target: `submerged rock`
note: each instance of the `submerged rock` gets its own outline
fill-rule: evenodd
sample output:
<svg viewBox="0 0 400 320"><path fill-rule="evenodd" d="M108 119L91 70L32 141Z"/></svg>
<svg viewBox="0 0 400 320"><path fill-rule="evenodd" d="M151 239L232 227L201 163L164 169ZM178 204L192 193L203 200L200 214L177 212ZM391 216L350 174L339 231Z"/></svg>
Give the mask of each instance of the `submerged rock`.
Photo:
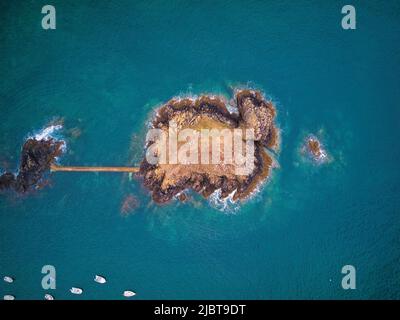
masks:
<svg viewBox="0 0 400 320"><path fill-rule="evenodd" d="M128 194L124 199L121 205L120 211L122 215L128 215L139 206L139 201L136 196L132 195L134 194Z"/></svg>
<svg viewBox="0 0 400 320"><path fill-rule="evenodd" d="M193 158L191 155L186 163L171 161L171 153L164 157L165 162L150 163L146 157L142 161L140 167L140 173L143 177L144 185L151 191L153 200L158 203L168 202L187 188L208 197L218 189L222 198L234 193L233 200L244 199L254 191L259 183L267 178L273 161L270 155L266 152L265 148L277 148L277 136L278 132L274 122L276 112L272 103L264 99L260 92L253 90L240 90L235 93L235 107L238 112L229 112L224 99L219 97L203 95L196 99L173 99L160 107L151 123L151 129L159 129L167 138L160 138L146 141L146 155L150 153L161 159L163 151L171 149L173 145L171 136L183 132L188 128L199 133L197 141L178 139L177 148L178 159L183 147L193 150L198 151ZM254 147L253 151L254 165L251 171L244 174L237 172L240 166L236 160L232 162L204 163L203 158L211 159L213 155L206 148L206 152L201 148L210 144L208 135L205 139L202 134L203 130L212 130L215 129L228 133L222 138L217 157L223 160L228 159L224 149L234 144L234 138L228 134L236 130L244 133L241 137L243 144L251 140ZM249 134L247 129L252 129L253 135ZM171 129L170 124L174 123L175 127Z"/></svg>
<svg viewBox="0 0 400 320"><path fill-rule="evenodd" d="M14 174L9 172L6 172L0 176L0 190L9 189L14 188L15 182L16 184L16 179Z"/></svg>

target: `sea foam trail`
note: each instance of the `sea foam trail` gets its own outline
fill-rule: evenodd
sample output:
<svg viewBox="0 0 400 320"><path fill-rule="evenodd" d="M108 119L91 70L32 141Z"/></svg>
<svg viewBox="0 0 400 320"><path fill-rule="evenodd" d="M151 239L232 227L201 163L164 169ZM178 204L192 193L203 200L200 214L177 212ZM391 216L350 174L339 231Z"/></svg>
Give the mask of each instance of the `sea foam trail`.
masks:
<svg viewBox="0 0 400 320"><path fill-rule="evenodd" d="M234 201L234 196L237 190L235 190L226 197L222 199L222 193L221 189L216 189L210 196L208 200L211 205L211 206L220 211L226 213L233 213L237 212L240 208L240 203L238 200Z"/></svg>
<svg viewBox="0 0 400 320"><path fill-rule="evenodd" d="M54 132L62 129L63 128L62 125L50 125L42 130L38 133L33 136L34 139L39 141L42 140L48 140L52 138L54 138L53 135Z"/></svg>
<svg viewBox="0 0 400 320"><path fill-rule="evenodd" d="M43 141L56 140L60 142L61 144L60 146L62 153L65 153L67 149L67 145L65 140L63 140L61 136L57 133L63 129L63 126L60 124L56 124L54 125L50 125L41 130L37 133L32 135L33 136L29 136L27 140L30 138L39 141ZM54 159L59 160L59 156Z"/></svg>

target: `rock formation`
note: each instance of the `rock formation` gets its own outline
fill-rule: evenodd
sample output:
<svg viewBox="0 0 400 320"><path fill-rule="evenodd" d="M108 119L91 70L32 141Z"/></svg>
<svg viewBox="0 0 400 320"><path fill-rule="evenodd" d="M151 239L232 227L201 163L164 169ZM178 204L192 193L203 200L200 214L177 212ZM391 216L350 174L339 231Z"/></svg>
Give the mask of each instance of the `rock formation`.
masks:
<svg viewBox="0 0 400 320"><path fill-rule="evenodd" d="M24 193L33 189L36 188L37 184L42 180L44 174L48 172L52 163L54 163L56 157L62 153L63 142L51 138L43 140L37 140L34 138L29 138L25 143L22 148L20 164L18 174L16 175L7 171L0 176L0 190L9 189L13 189L18 192Z"/></svg>
<svg viewBox="0 0 400 320"><path fill-rule="evenodd" d="M276 112L272 103L264 99L260 92L252 90L240 90L235 93L235 107L237 112L229 112L224 98L204 95L196 99L172 99L159 108L151 124L151 129L159 129L167 135L171 132L169 126L172 120L176 125L176 130L181 131L185 129L190 129L199 131L206 129L232 130L237 129L253 129L253 137L243 134L243 140L252 139L254 144L254 169L248 174L237 174L237 165L233 163L204 164L200 161L194 164L170 163L149 163L146 158L141 162L140 173L143 177L144 185L151 191L153 200L158 203L164 203L169 201L184 190L190 189L207 197L217 190L221 189L221 197L224 198L233 193L234 200L246 198L253 192L259 183L267 178L273 161L270 155L266 152L265 148L273 149L277 147L277 131L274 121ZM169 148L158 141L158 145L155 153ZM154 147L154 140L146 144L146 151ZM227 142L224 140L221 144L220 151ZM206 142L200 139L199 146ZM221 160L225 154L221 151Z"/></svg>
<svg viewBox="0 0 400 320"><path fill-rule="evenodd" d="M309 136L306 140L305 144L303 148L304 152L310 156L314 161L318 162L322 162L326 160L327 158L327 154L325 150L323 148L320 142L317 138L313 136Z"/></svg>

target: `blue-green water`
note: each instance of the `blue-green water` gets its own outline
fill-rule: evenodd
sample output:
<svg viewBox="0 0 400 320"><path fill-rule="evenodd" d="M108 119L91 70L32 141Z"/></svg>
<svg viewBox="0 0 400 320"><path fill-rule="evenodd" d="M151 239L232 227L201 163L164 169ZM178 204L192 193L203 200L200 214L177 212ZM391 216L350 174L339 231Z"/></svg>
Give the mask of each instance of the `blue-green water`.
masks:
<svg viewBox="0 0 400 320"><path fill-rule="evenodd" d="M400 124L400 6L397 1L351 1L357 11L357 29L345 31L340 26L342 1L53 1L57 11L57 29L45 31L41 27L43 1L0 2L0 168L17 169L20 148L28 134L37 132L55 118L64 118L68 150L60 163L74 165L126 165L139 160L145 125L155 105L177 95L209 92L230 95L232 86L249 85L262 90L277 103L282 139L278 168L258 195L233 214L219 211L197 196L192 203L155 206L139 181L131 181L121 174L57 173L51 175L51 186L26 198L0 194L0 276L11 275L17 279L13 284L0 283L0 295L10 293L21 299L42 299L45 292L41 287L41 267L46 264L55 265L57 272L57 289L51 292L57 299L77 299L67 291L72 285L84 288L83 299L119 299L123 290L130 289L138 293L135 299L182 299L211 298L240 299L310 298L315 299L400 298L400 200L399 196ZM301 158L299 151L303 138L310 133L318 134L333 160L323 166L315 166ZM341 268L349 263L357 269L357 290L343 290ZM136 194L141 204L128 218L120 214L121 201L129 194ZM95 273L106 275L108 283L102 286L92 281ZM82 134L75 139L67 130L78 127Z"/></svg>

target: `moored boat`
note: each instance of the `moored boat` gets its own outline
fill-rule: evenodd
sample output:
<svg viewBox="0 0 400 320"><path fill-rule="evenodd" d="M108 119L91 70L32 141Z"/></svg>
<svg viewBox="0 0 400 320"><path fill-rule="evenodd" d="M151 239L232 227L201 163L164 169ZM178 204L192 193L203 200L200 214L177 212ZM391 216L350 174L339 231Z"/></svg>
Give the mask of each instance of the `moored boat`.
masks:
<svg viewBox="0 0 400 320"><path fill-rule="evenodd" d="M105 278L104 277L99 275L95 275L94 281L98 283L103 284L107 282Z"/></svg>
<svg viewBox="0 0 400 320"><path fill-rule="evenodd" d="M74 287L73 286L70 290L71 293L79 295L83 293L83 290L80 288Z"/></svg>
<svg viewBox="0 0 400 320"><path fill-rule="evenodd" d="M13 278L9 276L4 276L3 280L8 283L13 283L14 282L14 278Z"/></svg>
<svg viewBox="0 0 400 320"><path fill-rule="evenodd" d="M45 294L44 299L47 300L54 300L54 297L53 296L49 294Z"/></svg>
<svg viewBox="0 0 400 320"><path fill-rule="evenodd" d="M15 300L15 296L11 295L4 295L3 299L6 300Z"/></svg>
<svg viewBox="0 0 400 320"><path fill-rule="evenodd" d="M136 295L136 293L132 291L128 290L127 290L123 292L123 296L126 297L132 297Z"/></svg>

